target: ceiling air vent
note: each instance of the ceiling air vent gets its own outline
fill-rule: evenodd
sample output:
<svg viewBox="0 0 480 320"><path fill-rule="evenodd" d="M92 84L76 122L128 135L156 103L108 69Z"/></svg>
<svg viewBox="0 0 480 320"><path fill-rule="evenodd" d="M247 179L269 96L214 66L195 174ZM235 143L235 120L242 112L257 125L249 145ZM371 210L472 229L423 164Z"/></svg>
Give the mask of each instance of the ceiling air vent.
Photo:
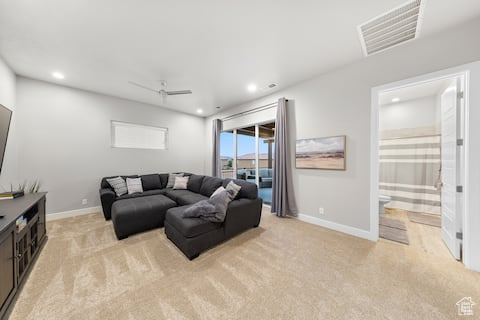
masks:
<svg viewBox="0 0 480 320"><path fill-rule="evenodd" d="M372 19L358 27L364 53L367 56L387 49L414 39L418 37L424 4L426 0L415 0L394 9L386 13Z"/></svg>

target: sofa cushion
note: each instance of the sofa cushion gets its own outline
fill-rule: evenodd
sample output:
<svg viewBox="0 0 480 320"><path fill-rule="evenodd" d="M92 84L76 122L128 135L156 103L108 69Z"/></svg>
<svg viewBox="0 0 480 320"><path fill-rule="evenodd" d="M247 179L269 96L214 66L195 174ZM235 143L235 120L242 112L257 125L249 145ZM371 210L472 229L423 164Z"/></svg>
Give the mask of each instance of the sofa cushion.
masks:
<svg viewBox="0 0 480 320"><path fill-rule="evenodd" d="M159 175L161 182L161 186L162 188L166 188L168 182L168 178L169 174L167 173L163 173L159 174Z"/></svg>
<svg viewBox="0 0 480 320"><path fill-rule="evenodd" d="M226 187L230 181L235 181L233 182L241 187L240 191L235 198L235 199L246 198L250 199L254 199L258 198L258 192L257 185L253 183L247 182L243 180L236 180L228 178L223 180L223 186Z"/></svg>
<svg viewBox="0 0 480 320"><path fill-rule="evenodd" d="M165 195L174 201L176 201L180 206L192 204L202 200L208 199L208 197L206 197L200 194L187 190L182 190L166 189L166 191Z"/></svg>
<svg viewBox="0 0 480 320"><path fill-rule="evenodd" d="M164 195L166 190L164 189L154 189L156 190L152 190L141 192L143 193L126 194L116 198L116 200L127 199L135 198L139 197L155 195Z"/></svg>
<svg viewBox="0 0 480 320"><path fill-rule="evenodd" d="M222 185L222 179L215 177L205 176L202 183L200 190L200 193L205 196L210 197L217 188Z"/></svg>
<svg viewBox="0 0 480 320"><path fill-rule="evenodd" d="M200 190L204 177L203 175L198 175L192 174L189 179L187 186L187 189L191 191L196 193L200 193Z"/></svg>
<svg viewBox="0 0 480 320"><path fill-rule="evenodd" d="M185 237L190 238L221 228L222 224L220 223L209 222L199 218L182 218L183 212L188 206L183 206L181 207L170 208L167 212L165 220L173 227Z"/></svg>
<svg viewBox="0 0 480 320"><path fill-rule="evenodd" d="M157 189L162 189L162 183L159 174L150 174L146 175L141 175L140 177L142 181L143 190L145 191Z"/></svg>

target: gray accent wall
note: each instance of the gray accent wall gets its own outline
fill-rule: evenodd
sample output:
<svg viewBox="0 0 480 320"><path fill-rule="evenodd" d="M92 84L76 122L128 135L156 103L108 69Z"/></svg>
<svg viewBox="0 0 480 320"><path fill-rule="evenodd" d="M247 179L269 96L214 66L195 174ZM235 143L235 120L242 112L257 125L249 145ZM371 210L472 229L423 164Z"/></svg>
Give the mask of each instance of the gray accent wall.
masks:
<svg viewBox="0 0 480 320"><path fill-rule="evenodd" d="M98 191L101 177L120 174L137 174L176 171L186 171L200 174L204 173L205 142L204 135L205 130L203 118L169 110L156 106L131 101L26 78L17 77L18 150L19 156L18 169L20 180L40 179L43 184L42 190L48 191L47 202L47 213L56 213L100 205ZM150 150L111 148L110 120L116 120L168 128L168 150ZM82 205L82 199L88 199L88 205Z"/></svg>
<svg viewBox="0 0 480 320"><path fill-rule="evenodd" d="M299 169L292 168L294 175L294 184L299 213L311 216L346 226L368 231L370 226L370 129L371 91L373 87L480 60L480 43L477 39L480 28L480 18L428 37L424 37L387 51L362 59L355 63L330 71L315 78L292 87L286 88L266 97L228 109L215 117L225 116L274 102L281 96L289 99L288 109L290 138L293 143L297 139L342 135L347 135L346 171L338 171ZM206 168L210 167L210 144L211 130L207 125L205 139L209 144L207 149ZM480 121L480 111L473 110L470 114L472 120ZM480 141L472 140L474 147L480 147ZM319 215L319 207L325 208L325 215ZM477 170L472 177L480 181ZM479 137L478 132L472 132L472 137ZM212 117L205 120L211 124Z"/></svg>

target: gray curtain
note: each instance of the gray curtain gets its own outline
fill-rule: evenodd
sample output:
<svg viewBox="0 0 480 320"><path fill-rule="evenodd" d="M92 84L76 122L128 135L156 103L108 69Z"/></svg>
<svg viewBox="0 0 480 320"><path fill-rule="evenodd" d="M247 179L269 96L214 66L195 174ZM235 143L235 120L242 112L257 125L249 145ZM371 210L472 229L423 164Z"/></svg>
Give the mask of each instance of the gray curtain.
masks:
<svg viewBox="0 0 480 320"><path fill-rule="evenodd" d="M296 216L297 212L297 209L294 197L292 173L291 159L287 121L287 111L286 107L287 101L284 97L278 100L274 139L275 139L274 165L273 176L271 213L276 213L277 216Z"/></svg>
<svg viewBox="0 0 480 320"><path fill-rule="evenodd" d="M221 166L220 159L220 135L222 128L222 121L219 119L214 119L213 122L212 132L213 138L212 144L213 148L212 163L212 176L216 177L220 177L220 164Z"/></svg>

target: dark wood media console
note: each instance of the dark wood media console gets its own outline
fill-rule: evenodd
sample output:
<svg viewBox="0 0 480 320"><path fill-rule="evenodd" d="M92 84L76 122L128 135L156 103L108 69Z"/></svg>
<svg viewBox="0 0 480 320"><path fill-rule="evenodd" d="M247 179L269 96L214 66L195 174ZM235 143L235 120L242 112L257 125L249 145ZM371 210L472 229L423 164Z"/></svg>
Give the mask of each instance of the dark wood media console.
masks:
<svg viewBox="0 0 480 320"><path fill-rule="evenodd" d="M16 296L26 279L28 274L32 267L47 238L46 231L45 209L46 193L35 193L11 200L0 200L0 215L4 216L0 221L0 318L3 319L8 316ZM27 221L27 225L21 230L17 232L16 222L22 215Z"/></svg>

